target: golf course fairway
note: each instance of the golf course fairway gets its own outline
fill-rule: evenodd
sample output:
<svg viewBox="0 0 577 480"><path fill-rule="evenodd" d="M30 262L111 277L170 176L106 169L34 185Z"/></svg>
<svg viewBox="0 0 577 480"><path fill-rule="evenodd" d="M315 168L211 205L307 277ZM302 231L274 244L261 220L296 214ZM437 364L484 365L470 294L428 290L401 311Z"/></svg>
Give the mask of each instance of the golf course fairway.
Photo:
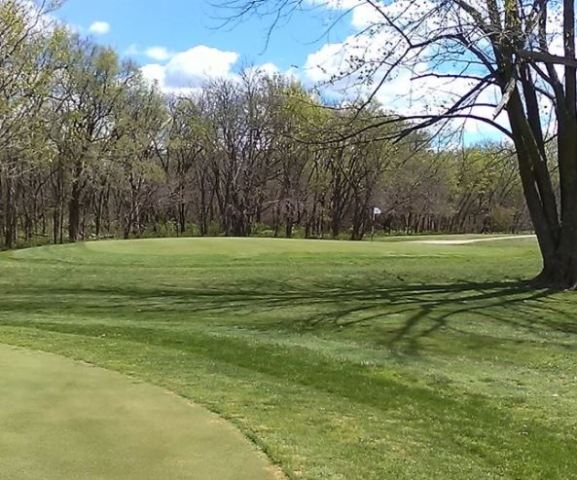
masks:
<svg viewBox="0 0 577 480"><path fill-rule="evenodd" d="M216 479L253 480L278 478L265 458L235 429L219 417L164 390L113 372L50 354L0 345L0 480L114 479L131 480L184 479L207 480Z"/></svg>
<svg viewBox="0 0 577 480"><path fill-rule="evenodd" d="M231 479L274 479L273 464L290 480L577 480L577 295L530 288L526 282L541 269L537 242L532 236L460 236L386 237L364 242L257 238L181 238L97 241L0 252L0 343L24 350L3 349L0 359L0 480Z"/></svg>

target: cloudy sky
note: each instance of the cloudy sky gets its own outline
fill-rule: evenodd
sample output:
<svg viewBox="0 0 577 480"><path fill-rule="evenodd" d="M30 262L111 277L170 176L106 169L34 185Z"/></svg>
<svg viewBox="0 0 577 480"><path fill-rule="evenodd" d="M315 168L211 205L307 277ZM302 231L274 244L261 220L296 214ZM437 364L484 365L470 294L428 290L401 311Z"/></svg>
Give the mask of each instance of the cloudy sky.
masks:
<svg viewBox="0 0 577 480"><path fill-rule="evenodd" d="M208 76L224 77L244 66L255 65L271 71L290 72L305 81L313 81L319 77L319 54L323 55L323 48L326 44L335 42L353 32L352 14L350 20L344 19L333 31L327 32L330 22L338 13L317 7L305 13L295 15L292 20L278 27L267 43L268 20L249 19L235 26L222 27L222 17L231 13L215 8L210 0L99 0L68 0L56 15L84 34L91 35L100 43L114 46L120 53L137 61L147 76L157 79L166 89L195 86Z"/></svg>
<svg viewBox="0 0 577 480"><path fill-rule="evenodd" d="M67 0L57 16L83 34L90 35L99 43L111 45L126 58L131 58L139 63L145 76L158 82L165 91L177 91L181 89L198 88L207 78L232 76L243 66L257 66L267 71L285 73L296 77L308 86L318 85L342 69L345 57L350 54L351 48L382 55L379 46L388 42L386 37L355 36L371 22L374 10L362 6L348 11L348 7L364 3L359 0L305 0L307 11L295 14L288 22L281 22L267 41L267 33L272 19L250 18L234 25L222 26L223 18L231 13L214 7L215 0ZM432 107L433 97L443 102L467 89L467 85L433 83L430 79L419 86L410 81L415 71L400 70L398 75L385 84L377 98L387 107L399 111L417 111ZM492 128L477 122L467 122L468 141L497 138ZM390 9L410 0L389 3ZM325 88L325 95L335 95L335 86L330 91Z"/></svg>

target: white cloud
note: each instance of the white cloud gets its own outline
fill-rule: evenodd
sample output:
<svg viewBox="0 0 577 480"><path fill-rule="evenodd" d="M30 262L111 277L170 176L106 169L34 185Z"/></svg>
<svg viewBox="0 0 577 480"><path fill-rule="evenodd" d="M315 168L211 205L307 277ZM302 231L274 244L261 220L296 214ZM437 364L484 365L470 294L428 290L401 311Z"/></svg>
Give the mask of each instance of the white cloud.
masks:
<svg viewBox="0 0 577 480"><path fill-rule="evenodd" d="M164 88L165 86L165 70L164 66L157 64L149 64L141 67L141 71L144 77L151 82L157 83L159 87Z"/></svg>
<svg viewBox="0 0 577 480"><path fill-rule="evenodd" d="M383 20L377 10L367 3L363 3L355 7L352 13L352 24L354 28L360 30L376 23Z"/></svg>
<svg viewBox="0 0 577 480"><path fill-rule="evenodd" d="M343 43L330 43L324 45L317 51L308 56L305 65L306 77L313 82L317 83L322 82L330 82L336 74L343 70L346 66L346 60L348 55L347 46Z"/></svg>
<svg viewBox="0 0 577 480"><path fill-rule="evenodd" d="M124 52L125 55L132 56L145 56L157 62L164 62L172 58L176 54L163 46L152 46L147 48L143 50L139 48L138 44L131 44Z"/></svg>
<svg viewBox="0 0 577 480"><path fill-rule="evenodd" d="M156 56L160 62L163 58L169 60L165 63L155 63L144 65L141 69L143 76L151 82L155 82L162 91L170 93L180 93L199 92L207 81L218 78L237 80L239 76L235 69L241 56L237 52L221 50L203 45L198 45L190 49L182 52L172 53L163 47L155 47L161 50L152 53L150 48L142 52L135 46L131 46L130 51L134 54L144 53L150 56ZM294 72L280 72L277 66L272 63L266 63L249 68L265 75L281 74L294 77Z"/></svg>
<svg viewBox="0 0 577 480"><path fill-rule="evenodd" d="M278 67L274 64L269 62L255 67L255 71L268 76L273 76L281 73Z"/></svg>
<svg viewBox="0 0 577 480"><path fill-rule="evenodd" d="M166 48L162 46L154 46L146 49L144 53L150 58L156 61L164 61L168 60L175 55Z"/></svg>
<svg viewBox="0 0 577 480"><path fill-rule="evenodd" d="M102 21L96 21L91 24L89 28L89 32L94 34L97 35L103 35L108 34L111 28L109 23Z"/></svg>
<svg viewBox="0 0 577 480"><path fill-rule="evenodd" d="M223 51L202 45L198 45L186 51L175 54L165 66L166 81L169 86L180 87L197 86L209 78L225 77L230 76L232 72L232 68L239 58L239 54L235 52Z"/></svg>
<svg viewBox="0 0 577 480"><path fill-rule="evenodd" d="M223 51L203 45L198 45L188 50L169 55L169 61L165 64L156 63L143 66L141 70L145 78L158 83L159 87L165 91L175 91L200 87L203 83L212 78L230 78L234 76L233 68L239 58L239 54L235 52ZM164 50L163 51L149 52L158 57L163 56Z"/></svg>

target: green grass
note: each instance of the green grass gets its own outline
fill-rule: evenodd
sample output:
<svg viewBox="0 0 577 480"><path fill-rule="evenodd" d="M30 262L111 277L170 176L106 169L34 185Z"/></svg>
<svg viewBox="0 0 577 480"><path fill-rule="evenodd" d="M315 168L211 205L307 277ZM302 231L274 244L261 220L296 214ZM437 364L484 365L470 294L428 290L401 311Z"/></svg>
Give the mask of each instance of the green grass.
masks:
<svg viewBox="0 0 577 480"><path fill-rule="evenodd" d="M259 455L240 433L215 415L163 390L119 374L53 355L25 350L0 344L0 480L67 480L71 479L94 480L156 480L161 479L198 480L274 480L277 476L263 455Z"/></svg>
<svg viewBox="0 0 577 480"><path fill-rule="evenodd" d="M157 384L204 405L233 422L293 479L577 479L577 296L526 289L522 281L538 272L540 262L534 241L525 239L462 245L426 245L394 239L363 243L264 239L169 239L165 240L114 241L21 250L0 255L0 342L45 350L80 359Z"/></svg>

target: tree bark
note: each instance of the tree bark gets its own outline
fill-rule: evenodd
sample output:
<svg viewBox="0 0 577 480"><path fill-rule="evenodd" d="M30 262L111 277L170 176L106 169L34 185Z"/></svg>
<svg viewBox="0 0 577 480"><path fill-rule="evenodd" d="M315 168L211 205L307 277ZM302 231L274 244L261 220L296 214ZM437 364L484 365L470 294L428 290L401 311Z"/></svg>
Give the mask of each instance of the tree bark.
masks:
<svg viewBox="0 0 577 480"><path fill-rule="evenodd" d="M83 170L83 165L82 160L77 160L74 166L74 172L72 182L71 196L70 198L68 212L68 236L70 242L76 242L79 236L80 224L81 194L82 196L81 177Z"/></svg>

